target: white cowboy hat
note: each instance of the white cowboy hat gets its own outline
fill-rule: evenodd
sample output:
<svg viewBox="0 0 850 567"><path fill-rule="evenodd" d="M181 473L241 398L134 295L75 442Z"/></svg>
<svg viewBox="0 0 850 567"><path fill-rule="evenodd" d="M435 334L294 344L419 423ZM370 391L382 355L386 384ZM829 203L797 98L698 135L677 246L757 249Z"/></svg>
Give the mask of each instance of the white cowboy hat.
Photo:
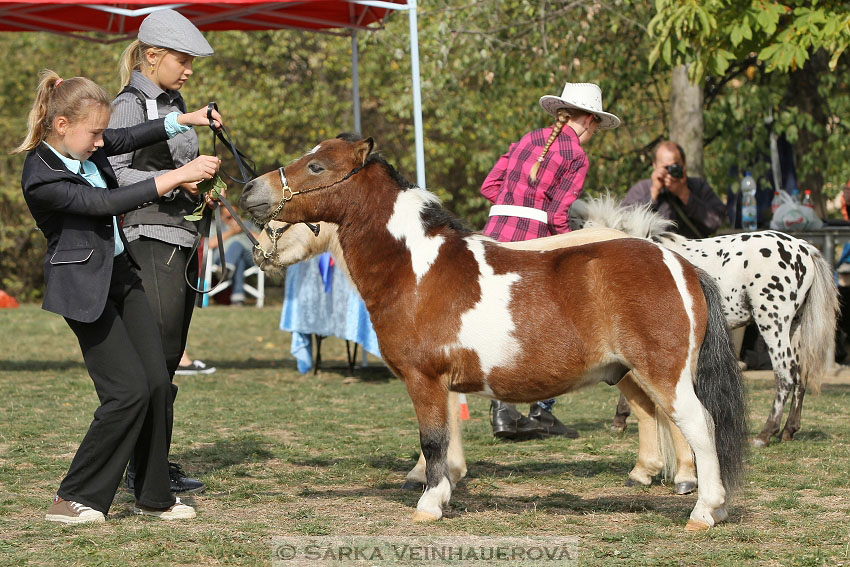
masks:
<svg viewBox="0 0 850 567"><path fill-rule="evenodd" d="M620 125L620 119L616 116L602 110L602 94L599 86L593 83L571 83L567 82L560 97L549 95L542 96L539 102L543 109L557 118L557 110L561 108L574 108L593 114L600 120L598 129L614 129Z"/></svg>

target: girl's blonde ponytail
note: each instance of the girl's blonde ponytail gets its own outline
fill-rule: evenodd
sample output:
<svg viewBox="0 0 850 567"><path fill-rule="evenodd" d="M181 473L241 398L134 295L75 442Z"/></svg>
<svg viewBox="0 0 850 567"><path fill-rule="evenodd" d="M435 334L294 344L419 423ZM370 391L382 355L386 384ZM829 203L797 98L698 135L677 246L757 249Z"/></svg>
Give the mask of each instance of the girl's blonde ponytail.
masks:
<svg viewBox="0 0 850 567"><path fill-rule="evenodd" d="M34 149L50 134L55 118L63 115L72 123L76 123L89 114L90 104L98 104L110 108L110 98L104 89L89 79L82 77L75 77L63 80L57 73L51 70L43 70L40 74L40 81L36 91L36 97L28 116L27 125L27 134L23 142L10 153L14 154Z"/></svg>

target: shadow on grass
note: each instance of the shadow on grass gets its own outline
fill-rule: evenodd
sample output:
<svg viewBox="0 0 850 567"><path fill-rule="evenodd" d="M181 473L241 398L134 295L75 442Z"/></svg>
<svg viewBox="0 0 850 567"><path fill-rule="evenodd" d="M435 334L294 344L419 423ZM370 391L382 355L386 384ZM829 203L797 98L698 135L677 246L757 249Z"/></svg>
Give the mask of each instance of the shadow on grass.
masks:
<svg viewBox="0 0 850 567"><path fill-rule="evenodd" d="M481 493L471 494L461 482L452 495L451 503L444 511L446 518L460 518L470 513L496 511L508 515L525 513L532 509L537 512L550 513L557 516L568 515L583 516L589 514L644 514L650 511L666 518L672 522L685 524L696 501L696 495L677 496L667 487L656 487L652 489L629 489L614 485L600 490L609 491L609 495L585 497L560 491L542 495L509 495L501 493L496 489ZM298 493L300 497L336 499L380 498L408 507L412 513L421 495L419 491L409 491L394 487L383 487L327 490L306 489ZM740 504L730 510L729 523L735 523L748 513Z"/></svg>
<svg viewBox="0 0 850 567"><path fill-rule="evenodd" d="M588 478L603 474L620 476L625 480L634 463L613 457L572 461L524 461L520 463L505 465L485 460L467 462L469 472L466 479L488 479L496 481L503 478L522 476L543 477L547 476L568 475L580 478ZM387 455L377 455L361 458L329 458L319 457L287 461L291 464L299 466L324 468L333 466L356 469L366 464L375 469L405 474L415 466L419 454L409 458L403 458Z"/></svg>
<svg viewBox="0 0 850 567"><path fill-rule="evenodd" d="M243 463L267 461L275 456L267 447L274 445L273 440L257 435L244 435L226 439L218 440L209 445L188 450L178 454L172 454L173 458L185 466L191 466L191 470L199 474L208 474L220 469Z"/></svg>
<svg viewBox="0 0 850 567"><path fill-rule="evenodd" d="M85 364L81 361L65 360L36 360L6 361L0 361L0 372L5 371L13 372L22 371L30 371L34 372L43 371L59 371L72 369L85 368Z"/></svg>

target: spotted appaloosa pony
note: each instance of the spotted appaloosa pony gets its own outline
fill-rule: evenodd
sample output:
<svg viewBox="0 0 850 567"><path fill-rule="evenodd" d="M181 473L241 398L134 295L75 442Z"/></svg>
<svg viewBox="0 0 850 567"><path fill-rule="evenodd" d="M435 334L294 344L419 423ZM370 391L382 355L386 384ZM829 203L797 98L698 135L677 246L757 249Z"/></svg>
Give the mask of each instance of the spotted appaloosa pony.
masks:
<svg viewBox="0 0 850 567"><path fill-rule="evenodd" d="M679 431L655 411L655 404L633 380L630 373L617 384L638 422L639 446L636 464L628 474L627 485L649 486L654 476L663 470L668 478L672 478L675 493L686 494L695 490L697 485L696 470L691 449ZM328 251L334 255L337 269L350 279L337 234L337 225L319 221L320 232L317 236L303 223L294 224L270 221L258 237L259 247L254 249L254 262L268 273L273 274L288 266ZM537 239L502 244L514 249L549 250L601 241L629 237L626 233L613 229L596 227ZM466 475L467 469L463 453L460 423L458 413L454 410L451 416L447 460L449 478L453 486ZM417 463L407 474L402 489L421 490L426 483L426 460L421 452ZM457 393L449 391L449 409L457 409Z"/></svg>
<svg viewBox="0 0 850 567"><path fill-rule="evenodd" d="M744 392L740 372L731 348L718 290L711 278L665 248L641 239L612 240L552 251L514 250L464 228L442 208L433 193L410 186L383 159L371 154L374 142L345 137L324 141L300 159L246 184L239 204L259 221L326 221L338 224L338 237L352 279L367 306L385 363L405 383L418 419L421 445L426 461L427 487L417 505L414 521L438 520L452 490L446 463L450 415L448 391L478 393L515 403L546 399L597 382L618 383L630 369L636 382L680 428L694 451L699 479L698 499L686 527L703 530L727 518L726 493L741 479L746 436Z"/></svg>
<svg viewBox="0 0 850 567"><path fill-rule="evenodd" d="M647 206L622 209L610 196L575 204L571 210L571 228L604 226L621 230L635 237L649 238L682 256L711 275L720 288L726 320L731 330L755 321L768 348L775 375L776 395L764 427L753 442L757 446L767 445L773 435L779 434L784 407L790 394L791 405L781 436L782 441L791 440L800 427L803 399L808 386L816 390L832 359L837 315L839 307L838 293L830 266L818 250L807 242L777 231L761 231L718 236L704 239L690 240L670 232L673 223L661 217Z"/></svg>

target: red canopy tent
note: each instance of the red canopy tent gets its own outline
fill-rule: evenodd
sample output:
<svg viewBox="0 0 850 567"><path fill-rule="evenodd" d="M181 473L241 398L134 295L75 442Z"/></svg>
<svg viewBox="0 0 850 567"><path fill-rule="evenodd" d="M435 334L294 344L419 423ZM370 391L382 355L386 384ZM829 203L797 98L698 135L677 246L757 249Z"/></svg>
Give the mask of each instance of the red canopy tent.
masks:
<svg viewBox="0 0 850 567"><path fill-rule="evenodd" d="M32 0L24 2L0 0L0 31L46 31L92 41L111 43L133 37L145 16L154 11L167 8L177 10L203 31L293 29L352 36L352 53L354 113L355 130L360 131L358 59L356 35L358 31L375 31L383 28L384 19L391 11L406 10L409 15L417 173L418 186L425 187L424 161L419 74L416 0L284 0L276 2L259 2L251 0L224 0L213 2L195 2L177 3L167 0L128 0L119 3L94 0L86 2Z"/></svg>

